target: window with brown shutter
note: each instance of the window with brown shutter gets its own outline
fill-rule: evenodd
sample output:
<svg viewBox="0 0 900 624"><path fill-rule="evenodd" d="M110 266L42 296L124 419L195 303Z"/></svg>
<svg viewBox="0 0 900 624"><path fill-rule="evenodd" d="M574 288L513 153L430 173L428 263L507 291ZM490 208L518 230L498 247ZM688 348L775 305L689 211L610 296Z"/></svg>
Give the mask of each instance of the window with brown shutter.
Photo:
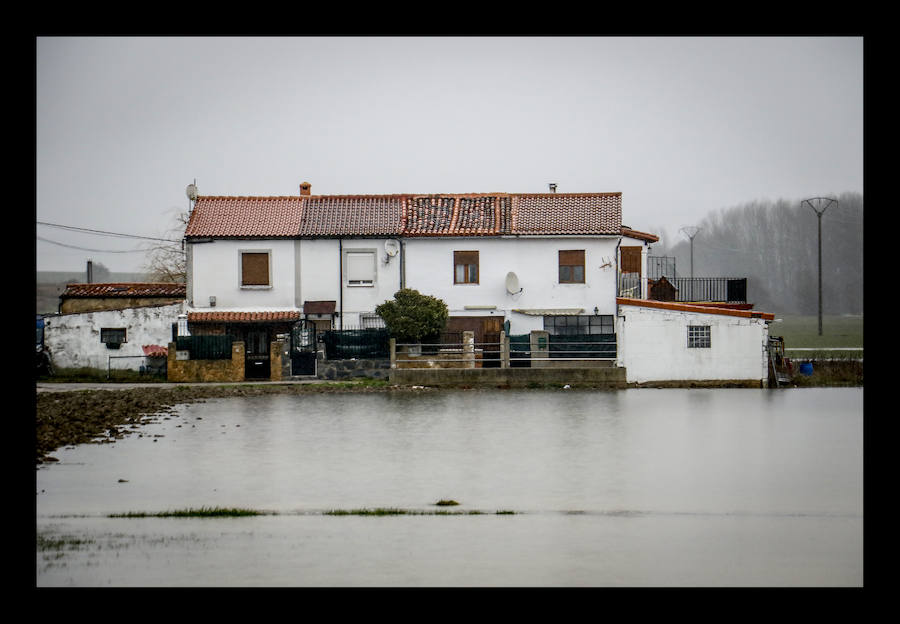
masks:
<svg viewBox="0 0 900 624"><path fill-rule="evenodd" d="M479 283L479 251L454 251L454 284L475 284Z"/></svg>
<svg viewBox="0 0 900 624"><path fill-rule="evenodd" d="M241 286L269 286L269 252L241 252Z"/></svg>
<svg viewBox="0 0 900 624"><path fill-rule="evenodd" d="M559 283L585 283L585 259L584 250L559 250Z"/></svg>
<svg viewBox="0 0 900 624"><path fill-rule="evenodd" d="M641 274L641 252L642 248L639 246L623 246L620 248L621 254L621 271L624 273L636 273Z"/></svg>

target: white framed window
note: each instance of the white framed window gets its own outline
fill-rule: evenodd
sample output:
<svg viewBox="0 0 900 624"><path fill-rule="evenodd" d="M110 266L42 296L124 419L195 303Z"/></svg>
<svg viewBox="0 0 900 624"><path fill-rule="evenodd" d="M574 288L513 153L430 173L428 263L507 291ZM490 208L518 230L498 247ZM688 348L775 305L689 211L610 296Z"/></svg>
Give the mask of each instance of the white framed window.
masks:
<svg viewBox="0 0 900 624"><path fill-rule="evenodd" d="M710 326L698 326L692 325L687 327L687 348L711 348L711 339Z"/></svg>
<svg viewBox="0 0 900 624"><path fill-rule="evenodd" d="M346 278L348 286L373 286L375 282L376 272L376 255L374 250L348 250L345 255L346 263Z"/></svg>
<svg viewBox="0 0 900 624"><path fill-rule="evenodd" d="M271 250L239 250L239 262L240 284L241 288L271 288Z"/></svg>

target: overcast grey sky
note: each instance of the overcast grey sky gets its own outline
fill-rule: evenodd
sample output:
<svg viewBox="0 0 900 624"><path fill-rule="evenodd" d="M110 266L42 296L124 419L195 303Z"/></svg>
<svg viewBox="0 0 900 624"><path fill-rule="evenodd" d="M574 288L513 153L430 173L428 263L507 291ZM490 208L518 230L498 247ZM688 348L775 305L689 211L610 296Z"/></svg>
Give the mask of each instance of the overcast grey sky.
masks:
<svg viewBox="0 0 900 624"><path fill-rule="evenodd" d="M675 236L681 226L697 224L707 213L758 199L796 199L863 190L863 41L862 37L664 38L465 38L272 38L40 37L36 49L36 221L153 237L166 235L176 213L189 208L184 188L195 180L202 195L293 195L308 180L314 194L545 192L553 181L561 192L623 192L623 222L636 229ZM141 240L92 235L37 224L37 270L82 271L88 258L114 271L139 271L144 260Z"/></svg>

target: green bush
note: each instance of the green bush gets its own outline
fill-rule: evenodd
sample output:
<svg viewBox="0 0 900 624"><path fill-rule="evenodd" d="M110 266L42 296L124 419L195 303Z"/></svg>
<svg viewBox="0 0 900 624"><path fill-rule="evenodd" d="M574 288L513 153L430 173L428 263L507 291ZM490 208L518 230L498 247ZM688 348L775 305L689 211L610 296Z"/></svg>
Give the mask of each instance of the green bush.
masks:
<svg viewBox="0 0 900 624"><path fill-rule="evenodd" d="M396 292L393 300L387 301L376 307L376 312L384 321L392 337L402 343L415 343L430 340L436 340L444 329L449 315L447 306L443 301L432 296L424 295L413 289L401 289Z"/></svg>

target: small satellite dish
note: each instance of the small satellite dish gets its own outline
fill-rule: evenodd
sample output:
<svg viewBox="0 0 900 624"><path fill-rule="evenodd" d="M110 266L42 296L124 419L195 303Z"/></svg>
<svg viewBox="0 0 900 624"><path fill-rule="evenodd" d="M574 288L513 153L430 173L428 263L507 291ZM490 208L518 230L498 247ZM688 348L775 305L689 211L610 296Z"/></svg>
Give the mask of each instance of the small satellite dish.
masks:
<svg viewBox="0 0 900 624"><path fill-rule="evenodd" d="M398 241L393 239L385 240L384 247L387 256L392 257L396 256L398 254L400 247Z"/></svg>
<svg viewBox="0 0 900 624"><path fill-rule="evenodd" d="M198 195L198 190L196 184L189 184L186 188L186 194L189 199L193 201L197 199Z"/></svg>
<svg viewBox="0 0 900 624"><path fill-rule="evenodd" d="M523 290L520 286L518 276L513 272L509 272L506 277L506 289L509 294L517 294Z"/></svg>

